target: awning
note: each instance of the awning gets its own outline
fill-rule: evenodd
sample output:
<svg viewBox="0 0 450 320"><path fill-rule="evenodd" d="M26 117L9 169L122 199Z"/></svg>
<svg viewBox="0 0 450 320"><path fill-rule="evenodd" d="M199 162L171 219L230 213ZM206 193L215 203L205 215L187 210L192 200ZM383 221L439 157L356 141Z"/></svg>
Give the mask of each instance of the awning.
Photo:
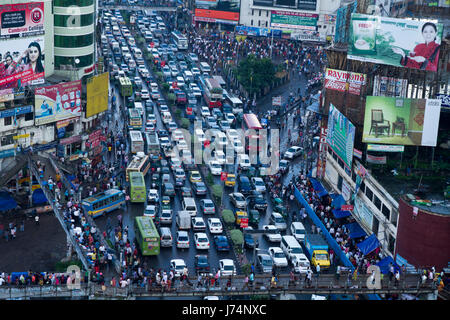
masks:
<svg viewBox="0 0 450 320"><path fill-rule="evenodd" d="M316 102L312 103L309 107L308 105L307 110L312 111L310 112L320 113L319 110L319 102Z"/></svg>
<svg viewBox="0 0 450 320"><path fill-rule="evenodd" d="M320 197L327 195L328 193L321 183L317 180L313 178L308 179L311 181L313 188L319 196Z"/></svg>
<svg viewBox="0 0 450 320"><path fill-rule="evenodd" d="M4 192L0 192L0 212L6 211L9 210L14 209L17 207L17 203L8 192L2 191Z"/></svg>
<svg viewBox="0 0 450 320"><path fill-rule="evenodd" d="M377 248L380 244L378 240L375 235L376 234L373 234L360 243L357 244L357 246L361 251L365 256Z"/></svg>
<svg viewBox="0 0 450 320"><path fill-rule="evenodd" d="M353 222L355 223L346 224L345 227L349 230L349 234L350 238L355 239L353 238L358 238L366 236L366 233L357 222Z"/></svg>
<svg viewBox="0 0 450 320"><path fill-rule="evenodd" d="M386 256L388 257L383 258L380 262L376 264L380 269L381 273L386 274L390 273L389 272L389 268L391 262L392 263L394 267L394 271L400 270L399 266L398 265L393 259L391 256Z"/></svg>
<svg viewBox="0 0 450 320"><path fill-rule="evenodd" d="M32 201L34 205L37 205L47 203L47 199L42 189L40 188L39 188L35 190L34 191L32 195Z"/></svg>
<svg viewBox="0 0 450 320"><path fill-rule="evenodd" d="M346 202L342 195L338 194L333 200L331 205L333 205L331 206L337 209L340 209L342 205L344 205Z"/></svg>
<svg viewBox="0 0 450 320"><path fill-rule="evenodd" d="M350 216L351 216L351 212L349 211L344 211L335 209L331 211L333 212L333 214L336 219L344 218Z"/></svg>

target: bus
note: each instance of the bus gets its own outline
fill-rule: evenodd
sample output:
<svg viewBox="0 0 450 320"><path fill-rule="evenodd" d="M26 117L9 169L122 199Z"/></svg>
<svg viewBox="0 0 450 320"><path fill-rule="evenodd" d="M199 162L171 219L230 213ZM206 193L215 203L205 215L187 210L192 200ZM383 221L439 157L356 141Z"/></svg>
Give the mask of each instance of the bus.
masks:
<svg viewBox="0 0 450 320"><path fill-rule="evenodd" d="M140 153L133 157L133 158L126 169L126 181L128 181L129 173L132 172L138 172L142 173L144 177L148 172L151 166L150 158L148 155L142 154L141 155Z"/></svg>
<svg viewBox="0 0 450 320"><path fill-rule="evenodd" d="M144 152L144 142L141 131L131 130L129 133L130 145L131 153L135 154L139 152Z"/></svg>
<svg viewBox="0 0 450 320"><path fill-rule="evenodd" d="M143 123L143 122L141 114L138 109L134 108L130 108L129 110L128 108L128 129L131 130L138 130L142 129Z"/></svg>
<svg viewBox="0 0 450 320"><path fill-rule="evenodd" d="M244 133L245 137L245 147L247 151L254 150L255 146L256 146L258 151L262 150L261 149L259 132L256 130L259 130L264 129L263 128L258 119L256 115L252 113L248 113L250 114L244 114L242 124L242 129ZM251 135L245 134L247 130L255 130L256 134Z"/></svg>
<svg viewBox="0 0 450 320"><path fill-rule="evenodd" d="M132 84L129 78L127 77L120 77L119 79L119 83L120 93L122 96L123 97L129 97L133 95L133 89Z"/></svg>
<svg viewBox="0 0 450 320"><path fill-rule="evenodd" d="M158 135L156 132L146 132L145 134L146 150L146 154L150 155L159 156L160 154L160 147Z"/></svg>
<svg viewBox="0 0 450 320"><path fill-rule="evenodd" d="M217 81L218 84L224 89L226 89L226 83L222 76L213 75L212 78Z"/></svg>
<svg viewBox="0 0 450 320"><path fill-rule="evenodd" d="M180 32L178 31L173 31L171 34L173 43L176 45L179 50L184 50L188 49L188 40L186 36Z"/></svg>
<svg viewBox="0 0 450 320"><path fill-rule="evenodd" d="M200 77L200 84L202 87L203 91L202 93L207 105L210 109L217 107L217 108L221 108L222 106L223 93L223 89L216 80L212 78L208 78Z"/></svg>
<svg viewBox="0 0 450 320"><path fill-rule="evenodd" d="M146 189L144 176L141 172L131 171L130 173L129 171L130 192L130 202L144 203L146 199Z"/></svg>
<svg viewBox="0 0 450 320"><path fill-rule="evenodd" d="M88 214L95 218L104 214L112 211L121 207L125 205L125 196L123 192L117 189L110 189L84 199L81 204L84 211Z"/></svg>
<svg viewBox="0 0 450 320"><path fill-rule="evenodd" d="M225 101L229 103L232 107L232 112L235 114L242 112L243 112L243 102L237 97L230 93L225 90L224 91L224 97Z"/></svg>
<svg viewBox="0 0 450 320"><path fill-rule="evenodd" d="M135 234L136 240L143 256L158 255L160 252L160 236L154 223L152 218L147 216L136 216L135 219Z"/></svg>

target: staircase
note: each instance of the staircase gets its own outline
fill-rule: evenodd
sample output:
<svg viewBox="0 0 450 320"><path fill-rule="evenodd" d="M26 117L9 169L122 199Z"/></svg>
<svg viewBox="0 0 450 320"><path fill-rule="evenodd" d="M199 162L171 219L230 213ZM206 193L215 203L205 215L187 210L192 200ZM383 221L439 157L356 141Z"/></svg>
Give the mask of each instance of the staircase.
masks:
<svg viewBox="0 0 450 320"><path fill-rule="evenodd" d="M15 160L2 169L0 173L0 187L4 186L7 182L13 178L20 170L26 166L27 162L27 157L24 155L19 155L15 157Z"/></svg>

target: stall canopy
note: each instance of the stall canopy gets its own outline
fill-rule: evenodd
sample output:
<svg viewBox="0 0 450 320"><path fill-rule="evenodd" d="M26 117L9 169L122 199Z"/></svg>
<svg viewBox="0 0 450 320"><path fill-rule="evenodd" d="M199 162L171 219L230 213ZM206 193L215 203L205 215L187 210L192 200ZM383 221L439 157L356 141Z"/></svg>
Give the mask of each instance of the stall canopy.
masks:
<svg viewBox="0 0 450 320"><path fill-rule="evenodd" d="M357 244L357 246L361 251L365 256L377 248L380 244L378 240L375 235L376 234L373 234L363 241Z"/></svg>
<svg viewBox="0 0 450 320"><path fill-rule="evenodd" d="M44 204L47 203L47 199L42 189L40 188L39 188L35 190L34 191L32 195L32 201L34 205Z"/></svg>
<svg viewBox="0 0 450 320"><path fill-rule="evenodd" d="M307 111L308 110L315 113L320 113L319 108L319 102L314 102L309 106L307 107Z"/></svg>
<svg viewBox="0 0 450 320"><path fill-rule="evenodd" d="M349 234L350 238L355 239L353 238L358 238L366 236L366 233L357 222L352 222L354 223L346 224L345 227L349 230Z"/></svg>
<svg viewBox="0 0 450 320"><path fill-rule="evenodd" d="M17 207L17 203L8 192L3 191L1 192L0 193L0 212L6 211L9 210L14 209Z"/></svg>
<svg viewBox="0 0 450 320"><path fill-rule="evenodd" d="M313 178L310 178L310 180L312 184L313 188L319 196L320 197L327 195L328 193L321 183L317 180Z"/></svg>
<svg viewBox="0 0 450 320"><path fill-rule="evenodd" d="M340 209L343 204L344 206L346 202L342 195L338 194L333 200L331 205L335 208L338 209Z"/></svg>
<svg viewBox="0 0 450 320"><path fill-rule="evenodd" d="M344 218L350 216L351 216L351 212L349 211L338 210L334 209L333 211L332 209L333 214L336 219Z"/></svg>
<svg viewBox="0 0 450 320"><path fill-rule="evenodd" d="M390 273L389 272L390 263L392 263L394 267L394 271L400 270L400 268L396 262L395 262L391 256L384 257L381 261L376 264L380 269L381 273L386 274Z"/></svg>

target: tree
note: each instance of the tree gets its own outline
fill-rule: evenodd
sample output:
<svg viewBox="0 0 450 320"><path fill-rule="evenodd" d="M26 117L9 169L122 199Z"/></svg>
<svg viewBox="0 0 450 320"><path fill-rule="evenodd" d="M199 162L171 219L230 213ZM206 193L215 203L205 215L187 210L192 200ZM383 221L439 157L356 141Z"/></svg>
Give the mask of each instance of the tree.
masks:
<svg viewBox="0 0 450 320"><path fill-rule="evenodd" d="M252 94L260 91L267 86L271 85L275 74L276 67L269 58L265 58L261 59L257 58L253 55L249 55L248 57L240 62L237 71L237 76L238 80L244 87L250 95L254 95Z"/></svg>
<svg viewBox="0 0 450 320"><path fill-rule="evenodd" d="M222 217L224 221L227 225L231 225L235 223L235 217L232 211L228 209L226 209L222 211Z"/></svg>
<svg viewBox="0 0 450 320"><path fill-rule="evenodd" d="M230 231L230 236L232 241L235 246L242 246L243 242L244 244L244 239L242 231L238 229L234 229Z"/></svg>

